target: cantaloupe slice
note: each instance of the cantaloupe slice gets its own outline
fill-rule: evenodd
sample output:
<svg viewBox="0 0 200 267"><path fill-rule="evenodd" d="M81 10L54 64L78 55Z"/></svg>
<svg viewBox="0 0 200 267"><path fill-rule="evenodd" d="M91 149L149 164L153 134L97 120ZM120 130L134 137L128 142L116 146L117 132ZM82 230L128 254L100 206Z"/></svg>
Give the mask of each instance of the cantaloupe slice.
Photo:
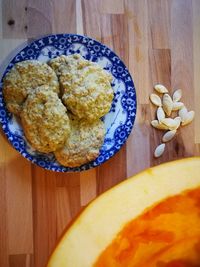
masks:
<svg viewBox="0 0 200 267"><path fill-rule="evenodd" d="M187 252L196 262L200 251L196 253L199 248L193 245L200 246L200 158L194 157L167 163L148 169L110 189L88 205L88 206L68 229L52 254L48 263L48 267L116 267L169 266L196 266L194 265L184 265L187 260ZM177 234L175 242L173 239L173 228ZM185 216L187 212L190 216L182 217L181 209ZM163 264L167 258L169 264ZM172 214L170 214L170 206L172 209ZM188 224L186 220L181 218L188 218ZM176 203L181 203L177 207ZM132 246L130 249L130 242Z"/></svg>

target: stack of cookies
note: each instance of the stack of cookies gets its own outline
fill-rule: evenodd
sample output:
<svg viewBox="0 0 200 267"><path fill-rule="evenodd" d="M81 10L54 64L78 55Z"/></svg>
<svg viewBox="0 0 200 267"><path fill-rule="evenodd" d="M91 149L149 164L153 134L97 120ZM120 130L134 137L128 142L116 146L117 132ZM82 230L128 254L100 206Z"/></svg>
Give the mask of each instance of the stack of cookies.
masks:
<svg viewBox="0 0 200 267"><path fill-rule="evenodd" d="M26 137L34 149L40 152L47 153L53 152L56 158L61 165L69 167L73 167L80 166L98 157L100 149L103 143L105 134L104 125L100 118L109 112L114 94L111 86L112 76L103 69L98 64L86 60L78 54L66 56L61 56L51 60L47 64L34 60L29 60L17 63L5 77L3 85L3 91L4 97L8 110L21 118L21 122Z"/></svg>

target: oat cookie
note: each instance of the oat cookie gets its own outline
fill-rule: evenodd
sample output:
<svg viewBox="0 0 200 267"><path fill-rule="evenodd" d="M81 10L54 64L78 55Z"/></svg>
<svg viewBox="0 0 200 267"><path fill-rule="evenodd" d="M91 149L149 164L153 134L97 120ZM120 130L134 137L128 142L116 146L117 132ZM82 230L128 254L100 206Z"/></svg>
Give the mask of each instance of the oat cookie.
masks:
<svg viewBox="0 0 200 267"><path fill-rule="evenodd" d="M51 91L47 85L44 85L37 88L30 93L27 98L23 106L21 114L22 125L24 129L25 135L28 140L35 149L41 152L48 153L56 150L62 147L69 135L70 131L70 127L69 120L68 116L66 112L66 107L64 106L56 93Z"/></svg>
<svg viewBox="0 0 200 267"><path fill-rule="evenodd" d="M45 63L40 62L36 60L27 60L18 63L12 68L10 72L6 74L3 84L3 92L5 101L7 105L8 110L14 114L19 115L21 111L22 105L25 100L27 96L31 91L37 87L45 84L49 86L49 90L51 90L55 92L59 92L59 86L58 79L53 69Z"/></svg>
<svg viewBox="0 0 200 267"><path fill-rule="evenodd" d="M65 56L61 56L57 58L50 60L49 64L55 71L59 77L59 79L63 93L62 99L67 108L75 115L79 118L83 118L88 120L93 121L103 116L109 112L113 98L114 93L111 86L112 76L102 68L96 63L86 60L79 54L75 54L73 55Z"/></svg>
<svg viewBox="0 0 200 267"><path fill-rule="evenodd" d="M103 144L105 131L104 127L104 123L99 119L93 122L83 121L79 121L76 119L74 120L70 120L71 124L71 132L69 137L66 141L64 147L54 152L55 156L59 163L65 166L69 167L73 167L80 166L97 158L99 154L99 150Z"/></svg>

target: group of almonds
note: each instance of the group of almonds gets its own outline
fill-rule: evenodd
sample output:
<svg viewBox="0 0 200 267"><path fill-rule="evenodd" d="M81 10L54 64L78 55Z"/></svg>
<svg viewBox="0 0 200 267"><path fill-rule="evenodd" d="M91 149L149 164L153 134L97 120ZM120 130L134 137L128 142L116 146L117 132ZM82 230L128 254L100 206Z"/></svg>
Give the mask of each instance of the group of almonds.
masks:
<svg viewBox="0 0 200 267"><path fill-rule="evenodd" d="M158 95L153 93L150 95L150 99L153 104L157 107L156 115L158 120L151 121L151 125L155 128L161 130L166 130L167 132L163 135L162 139L162 143L156 147L154 154L156 158L160 157L164 152L165 148L165 143L173 139L177 131L180 126L184 126L190 123L194 119L195 111L188 111L184 104L180 100L182 96L182 90L180 89L176 90L171 98L167 89L164 85L160 84L156 84L154 87L155 91L160 94L162 98ZM178 116L174 118L170 117L174 111L178 112Z"/></svg>

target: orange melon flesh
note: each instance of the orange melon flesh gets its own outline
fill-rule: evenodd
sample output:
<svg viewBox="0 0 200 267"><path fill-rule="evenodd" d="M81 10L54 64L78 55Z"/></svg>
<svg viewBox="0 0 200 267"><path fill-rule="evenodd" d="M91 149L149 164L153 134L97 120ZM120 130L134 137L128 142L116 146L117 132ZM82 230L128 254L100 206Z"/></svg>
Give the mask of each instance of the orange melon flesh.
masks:
<svg viewBox="0 0 200 267"><path fill-rule="evenodd" d="M177 196L169 198L147 211L136 219L128 223L106 249L102 253L94 266L97 267L139 267L143 266L148 267L161 266L159 267L169 266L174 267L183 266L187 267L200 266L200 188L198 188Z"/></svg>
<svg viewBox="0 0 200 267"><path fill-rule="evenodd" d="M191 266L183 264L188 261L195 266L199 259L199 202L198 198L200 185L200 157L193 157L164 164L148 169L112 188L90 203L86 208L67 230L57 245L50 258L47 267L90 267L94 266L111 267L133 267L137 266L142 267L174 267ZM171 212L164 212L169 208Z"/></svg>

